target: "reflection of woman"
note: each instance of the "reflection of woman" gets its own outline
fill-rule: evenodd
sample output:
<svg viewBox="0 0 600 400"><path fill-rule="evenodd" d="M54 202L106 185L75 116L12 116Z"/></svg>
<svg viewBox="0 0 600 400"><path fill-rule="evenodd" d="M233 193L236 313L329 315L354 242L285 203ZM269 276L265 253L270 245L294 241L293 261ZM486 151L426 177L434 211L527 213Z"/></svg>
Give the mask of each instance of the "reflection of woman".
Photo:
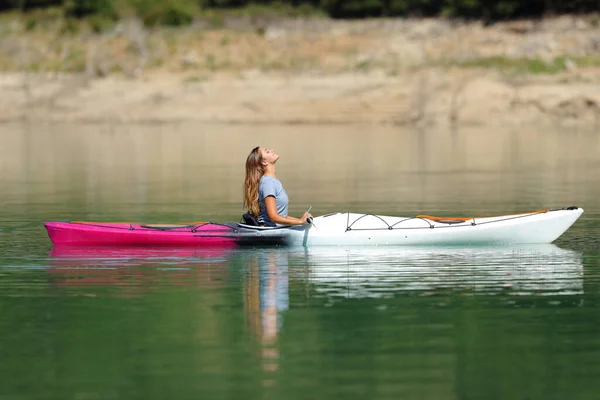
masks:
<svg viewBox="0 0 600 400"><path fill-rule="evenodd" d="M248 323L253 333L262 338L264 344L272 344L275 340L283 322L280 313L287 310L289 302L288 287L288 253L277 249L266 249L257 254L248 255L247 276L245 283L246 304Z"/></svg>
<svg viewBox="0 0 600 400"><path fill-rule="evenodd" d="M245 301L248 325L253 334L260 338L262 344L261 355L263 362L263 368L267 371L276 371L279 367L278 363L279 353L277 338L283 322L281 313L287 310L289 305L288 284L288 268L287 253L275 250L264 250L258 255L249 257L248 272L245 287L246 296Z"/></svg>
<svg viewBox="0 0 600 400"><path fill-rule="evenodd" d="M274 251L263 251L260 257L260 301L262 318L263 334L263 340L267 343L274 342L277 336L277 332L281 329L282 322L280 312L288 310L288 276L287 253Z"/></svg>
<svg viewBox="0 0 600 400"><path fill-rule="evenodd" d="M307 223L307 218L312 217L307 211L301 218L297 218L288 216L288 197L281 183L276 176L276 169L275 165L280 156L273 150L267 149L260 147L255 147L248 156L246 162L246 173L244 189L244 206L253 217L257 219L260 225L271 226L276 226L276 224L289 225L301 225Z"/></svg>

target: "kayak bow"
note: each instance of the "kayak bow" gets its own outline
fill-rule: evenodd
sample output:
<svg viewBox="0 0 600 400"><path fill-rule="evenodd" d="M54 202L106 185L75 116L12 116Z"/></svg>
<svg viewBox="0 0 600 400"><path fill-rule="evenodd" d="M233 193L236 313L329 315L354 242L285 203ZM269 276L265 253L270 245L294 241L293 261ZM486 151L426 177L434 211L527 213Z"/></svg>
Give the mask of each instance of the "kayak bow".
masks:
<svg viewBox="0 0 600 400"><path fill-rule="evenodd" d="M74 221L70 222L48 222L44 223L51 241L56 245L114 245L137 246L232 246L236 245L235 228L231 225L202 222L186 225L143 225L131 223L112 223Z"/></svg>

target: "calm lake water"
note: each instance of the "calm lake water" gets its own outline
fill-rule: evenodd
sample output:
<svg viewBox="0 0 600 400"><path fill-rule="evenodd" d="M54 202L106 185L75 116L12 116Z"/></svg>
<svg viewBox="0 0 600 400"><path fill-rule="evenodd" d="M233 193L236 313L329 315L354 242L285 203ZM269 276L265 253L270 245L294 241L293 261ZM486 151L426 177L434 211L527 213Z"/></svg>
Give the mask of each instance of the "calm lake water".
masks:
<svg viewBox="0 0 600 400"><path fill-rule="evenodd" d="M600 387L600 134L565 129L557 132L506 131L479 129L409 131L396 127L352 126L66 125L0 124L0 399L254 399L258 398L529 399L598 399ZM448 216L492 215L576 205L587 211L554 245L537 246L384 248L128 249L54 249L41 223L48 220L83 220L152 222L235 221L240 219L244 160L251 148L259 144L276 149L281 155L277 171L291 199L290 213L298 216L311 205L313 215L345 211L407 216L423 213Z"/></svg>

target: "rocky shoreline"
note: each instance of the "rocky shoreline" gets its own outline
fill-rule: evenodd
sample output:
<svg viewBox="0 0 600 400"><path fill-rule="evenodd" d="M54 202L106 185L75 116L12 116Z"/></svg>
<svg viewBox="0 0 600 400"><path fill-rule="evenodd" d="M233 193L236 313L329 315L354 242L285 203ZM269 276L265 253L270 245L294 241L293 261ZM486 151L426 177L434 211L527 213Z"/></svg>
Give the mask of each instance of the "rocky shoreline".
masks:
<svg viewBox="0 0 600 400"><path fill-rule="evenodd" d="M204 32L200 26L177 31L150 32L134 22L122 25L118 32L63 40L60 53L45 41L53 38L25 31L17 41L18 27L0 39L0 61L13 66L0 73L0 121L55 121L129 123L194 121L216 123L313 124L379 123L405 125L550 125L597 127L600 121L600 22L590 18L562 17L550 20L505 22L490 26L441 20L301 21L275 21L260 31L230 28ZM85 65L83 71L43 71L53 65L63 65L66 61ZM37 72L18 72L32 68L25 61L36 64ZM74 60L74 54L85 54L82 60Z"/></svg>

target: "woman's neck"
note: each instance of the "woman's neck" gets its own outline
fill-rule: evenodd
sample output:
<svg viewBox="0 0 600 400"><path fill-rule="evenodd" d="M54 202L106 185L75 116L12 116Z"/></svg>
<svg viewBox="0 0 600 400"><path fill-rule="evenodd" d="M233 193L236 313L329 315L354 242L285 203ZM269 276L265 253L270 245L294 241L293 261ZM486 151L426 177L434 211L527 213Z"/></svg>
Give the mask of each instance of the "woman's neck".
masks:
<svg viewBox="0 0 600 400"><path fill-rule="evenodd" d="M275 178L276 178L276 169L274 164L270 164L266 166L265 170L264 175L271 176Z"/></svg>

